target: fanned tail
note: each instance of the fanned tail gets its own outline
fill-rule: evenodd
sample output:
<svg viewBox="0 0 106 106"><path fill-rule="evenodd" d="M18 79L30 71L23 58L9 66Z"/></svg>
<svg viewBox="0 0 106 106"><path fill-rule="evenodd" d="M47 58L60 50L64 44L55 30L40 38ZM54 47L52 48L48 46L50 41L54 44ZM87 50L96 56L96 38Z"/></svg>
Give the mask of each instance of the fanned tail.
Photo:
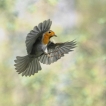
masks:
<svg viewBox="0 0 106 106"><path fill-rule="evenodd" d="M15 68L19 74L22 73L22 76L29 76L33 75L39 71L40 69L41 71L41 67L39 62L37 58L29 57L28 55L26 56L22 56L24 57L17 56L15 62L16 63L15 66L17 68Z"/></svg>

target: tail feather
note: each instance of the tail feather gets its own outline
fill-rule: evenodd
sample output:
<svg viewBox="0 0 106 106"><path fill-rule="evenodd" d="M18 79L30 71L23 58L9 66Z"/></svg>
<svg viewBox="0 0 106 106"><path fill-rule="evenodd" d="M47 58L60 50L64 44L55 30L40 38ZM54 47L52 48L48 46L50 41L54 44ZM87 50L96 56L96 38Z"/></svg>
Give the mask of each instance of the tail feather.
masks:
<svg viewBox="0 0 106 106"><path fill-rule="evenodd" d="M28 56L21 57L17 56L19 57L16 57L15 64L16 62L15 67L17 68L15 68L19 74L22 73L22 76L29 76L33 75L39 71L40 69L41 71L41 67L39 62L37 58L32 58L27 55Z"/></svg>
<svg viewBox="0 0 106 106"><path fill-rule="evenodd" d="M41 67L39 62L37 58L33 59L29 65L29 66L22 74L22 76L26 75L24 76L28 76L35 75L33 74L38 72L38 70L41 70ZM36 66L35 67L35 65L36 65Z"/></svg>
<svg viewBox="0 0 106 106"><path fill-rule="evenodd" d="M30 61L32 61L32 59L27 56L21 57L17 56L19 57L15 57L18 59L14 61L16 62L15 66L17 68L15 68L19 74L23 72L24 70L25 72L25 70L29 65Z"/></svg>

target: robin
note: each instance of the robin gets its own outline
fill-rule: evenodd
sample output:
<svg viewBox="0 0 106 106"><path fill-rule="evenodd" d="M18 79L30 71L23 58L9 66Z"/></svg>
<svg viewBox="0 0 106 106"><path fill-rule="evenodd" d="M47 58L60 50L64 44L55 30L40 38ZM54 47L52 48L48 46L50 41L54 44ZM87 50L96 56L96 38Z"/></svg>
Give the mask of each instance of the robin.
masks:
<svg viewBox="0 0 106 106"><path fill-rule="evenodd" d="M76 43L77 42L73 41L62 43L55 43L51 41L50 40L51 37L57 37L53 31L51 30L50 29L52 22L50 19L46 20L41 23L37 26L34 27L33 30L31 30L28 34L26 38L26 42L25 40L27 52L28 55L22 57L18 56L17 56L15 61L16 65L15 63L15 68L19 74L22 73L22 76L29 76L33 75L38 72L38 71L42 69L41 68L40 62L44 64L50 64L56 61L62 57L63 57L65 53L66 54L71 51L74 51L71 49L75 48Z"/></svg>

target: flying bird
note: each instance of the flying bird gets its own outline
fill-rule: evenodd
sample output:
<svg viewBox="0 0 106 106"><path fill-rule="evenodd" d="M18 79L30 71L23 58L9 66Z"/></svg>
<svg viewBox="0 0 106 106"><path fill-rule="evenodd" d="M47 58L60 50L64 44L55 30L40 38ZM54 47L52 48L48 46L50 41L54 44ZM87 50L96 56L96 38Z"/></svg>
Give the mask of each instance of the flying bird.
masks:
<svg viewBox="0 0 106 106"><path fill-rule="evenodd" d="M74 40L69 42L59 43L55 43L51 41L50 40L51 37L57 37L57 36L54 31L50 30L50 29L52 22L49 18L48 20L43 21L43 22L38 24L38 26L35 26L28 34L26 38L25 44L26 42L27 55L22 57L18 56L16 57L15 64L15 68L19 74L22 73L22 76L29 76L33 75L38 72L38 71L42 69L41 68L40 62L44 64L50 64L57 61L59 59L65 55L63 54L66 54L71 51L73 51L73 47L74 49L76 45L76 42Z"/></svg>

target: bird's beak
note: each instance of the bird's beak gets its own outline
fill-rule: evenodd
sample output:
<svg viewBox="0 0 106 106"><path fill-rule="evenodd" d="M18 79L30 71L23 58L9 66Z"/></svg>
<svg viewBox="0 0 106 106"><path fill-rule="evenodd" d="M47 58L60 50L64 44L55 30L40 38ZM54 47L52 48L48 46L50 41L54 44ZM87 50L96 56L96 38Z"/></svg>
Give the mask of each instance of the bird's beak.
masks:
<svg viewBox="0 0 106 106"><path fill-rule="evenodd" d="M53 35L56 37L57 37L57 35Z"/></svg>

